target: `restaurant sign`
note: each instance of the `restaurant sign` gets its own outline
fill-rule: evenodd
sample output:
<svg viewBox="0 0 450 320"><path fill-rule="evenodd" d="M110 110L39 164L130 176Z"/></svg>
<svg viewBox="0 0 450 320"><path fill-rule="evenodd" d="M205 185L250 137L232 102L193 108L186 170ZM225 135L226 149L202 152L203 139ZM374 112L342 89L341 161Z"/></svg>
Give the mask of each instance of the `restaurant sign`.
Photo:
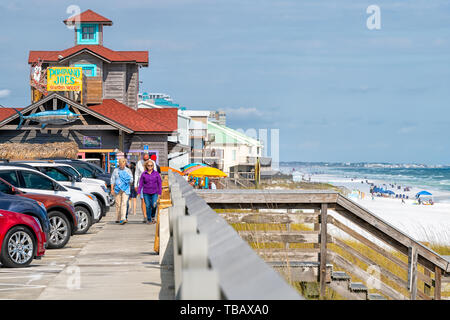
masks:
<svg viewBox="0 0 450 320"><path fill-rule="evenodd" d="M47 91L82 91L82 67L52 67L47 69Z"/></svg>

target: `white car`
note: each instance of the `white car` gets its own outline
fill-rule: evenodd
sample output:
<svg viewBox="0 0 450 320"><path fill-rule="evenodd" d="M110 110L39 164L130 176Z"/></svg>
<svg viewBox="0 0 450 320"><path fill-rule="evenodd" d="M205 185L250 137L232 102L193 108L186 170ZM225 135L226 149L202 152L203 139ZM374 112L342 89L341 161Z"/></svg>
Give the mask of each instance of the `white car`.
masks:
<svg viewBox="0 0 450 320"><path fill-rule="evenodd" d="M79 179L81 176L79 172L68 164L50 162L48 161L18 161L16 162L11 162L11 165L16 164L24 164L32 167L57 181L61 184L65 186L78 189L93 195L97 198L101 211L101 215L100 220L109 211L111 202L108 190L104 181L96 179L84 178Z"/></svg>
<svg viewBox="0 0 450 320"><path fill-rule="evenodd" d="M101 209L95 196L91 194L62 185L55 180L34 169L19 164L15 165L0 165L0 177L2 178L20 190L24 192L62 196L68 198L74 205L76 213L79 219L77 234L86 233L92 224L98 222L101 216Z"/></svg>

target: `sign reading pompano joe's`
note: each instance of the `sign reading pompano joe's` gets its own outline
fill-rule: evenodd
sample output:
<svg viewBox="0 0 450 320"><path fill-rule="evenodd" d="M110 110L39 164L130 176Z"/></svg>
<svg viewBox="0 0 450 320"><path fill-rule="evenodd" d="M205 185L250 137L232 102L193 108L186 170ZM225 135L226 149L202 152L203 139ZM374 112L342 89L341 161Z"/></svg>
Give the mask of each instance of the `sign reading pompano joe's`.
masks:
<svg viewBox="0 0 450 320"><path fill-rule="evenodd" d="M47 91L82 91L82 67L52 67L47 69Z"/></svg>

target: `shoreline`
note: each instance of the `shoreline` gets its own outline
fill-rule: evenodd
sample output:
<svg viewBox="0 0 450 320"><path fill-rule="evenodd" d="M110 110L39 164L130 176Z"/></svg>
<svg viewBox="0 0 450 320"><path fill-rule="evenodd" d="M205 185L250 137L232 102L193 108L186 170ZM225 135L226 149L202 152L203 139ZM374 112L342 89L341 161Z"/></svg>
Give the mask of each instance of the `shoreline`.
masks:
<svg viewBox="0 0 450 320"><path fill-rule="evenodd" d="M363 206L375 215L389 223L418 241L427 242L446 245L450 245L450 192L446 192L438 190L426 189L432 193L433 197L437 201L432 205L422 205L414 204L415 200L415 194L423 189L416 187L411 187L410 191L403 191L404 184L401 190L395 189L391 187L392 182L377 180L371 180L367 179L370 184L366 183L366 179L359 179L334 176L330 174L315 174L305 173L305 177L311 178L311 182L327 183L337 187L345 187L351 192L357 190L365 194L364 196L356 197L348 196L351 200ZM371 183L389 189L409 196L403 204L400 198L376 197L372 198L370 192ZM301 172L298 170L296 176L301 178ZM293 175L293 181L302 181L297 179Z"/></svg>

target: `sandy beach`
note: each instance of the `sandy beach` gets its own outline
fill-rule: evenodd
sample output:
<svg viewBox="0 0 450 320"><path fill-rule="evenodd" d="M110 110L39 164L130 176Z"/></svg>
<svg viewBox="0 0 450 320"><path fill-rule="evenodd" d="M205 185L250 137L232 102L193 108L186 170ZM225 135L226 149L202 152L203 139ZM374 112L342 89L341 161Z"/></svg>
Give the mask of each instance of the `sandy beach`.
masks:
<svg viewBox="0 0 450 320"><path fill-rule="evenodd" d="M311 175L311 182L320 182L329 183L336 186L343 186L350 190L357 190L365 194L363 198L349 198L367 209L374 214L413 238L417 240L449 245L450 243L450 203L446 202L439 202L439 199L449 198L450 194L436 190L427 190L432 193L436 203L433 205L419 205L415 204L415 194L423 189L413 188L408 192L404 192L403 189L397 191L410 197L404 203L398 198L371 197L370 190L370 185L364 180L330 176L331 175ZM369 183L373 183L378 186L385 184L392 190L397 188L390 188L388 181L379 181L369 180Z"/></svg>

